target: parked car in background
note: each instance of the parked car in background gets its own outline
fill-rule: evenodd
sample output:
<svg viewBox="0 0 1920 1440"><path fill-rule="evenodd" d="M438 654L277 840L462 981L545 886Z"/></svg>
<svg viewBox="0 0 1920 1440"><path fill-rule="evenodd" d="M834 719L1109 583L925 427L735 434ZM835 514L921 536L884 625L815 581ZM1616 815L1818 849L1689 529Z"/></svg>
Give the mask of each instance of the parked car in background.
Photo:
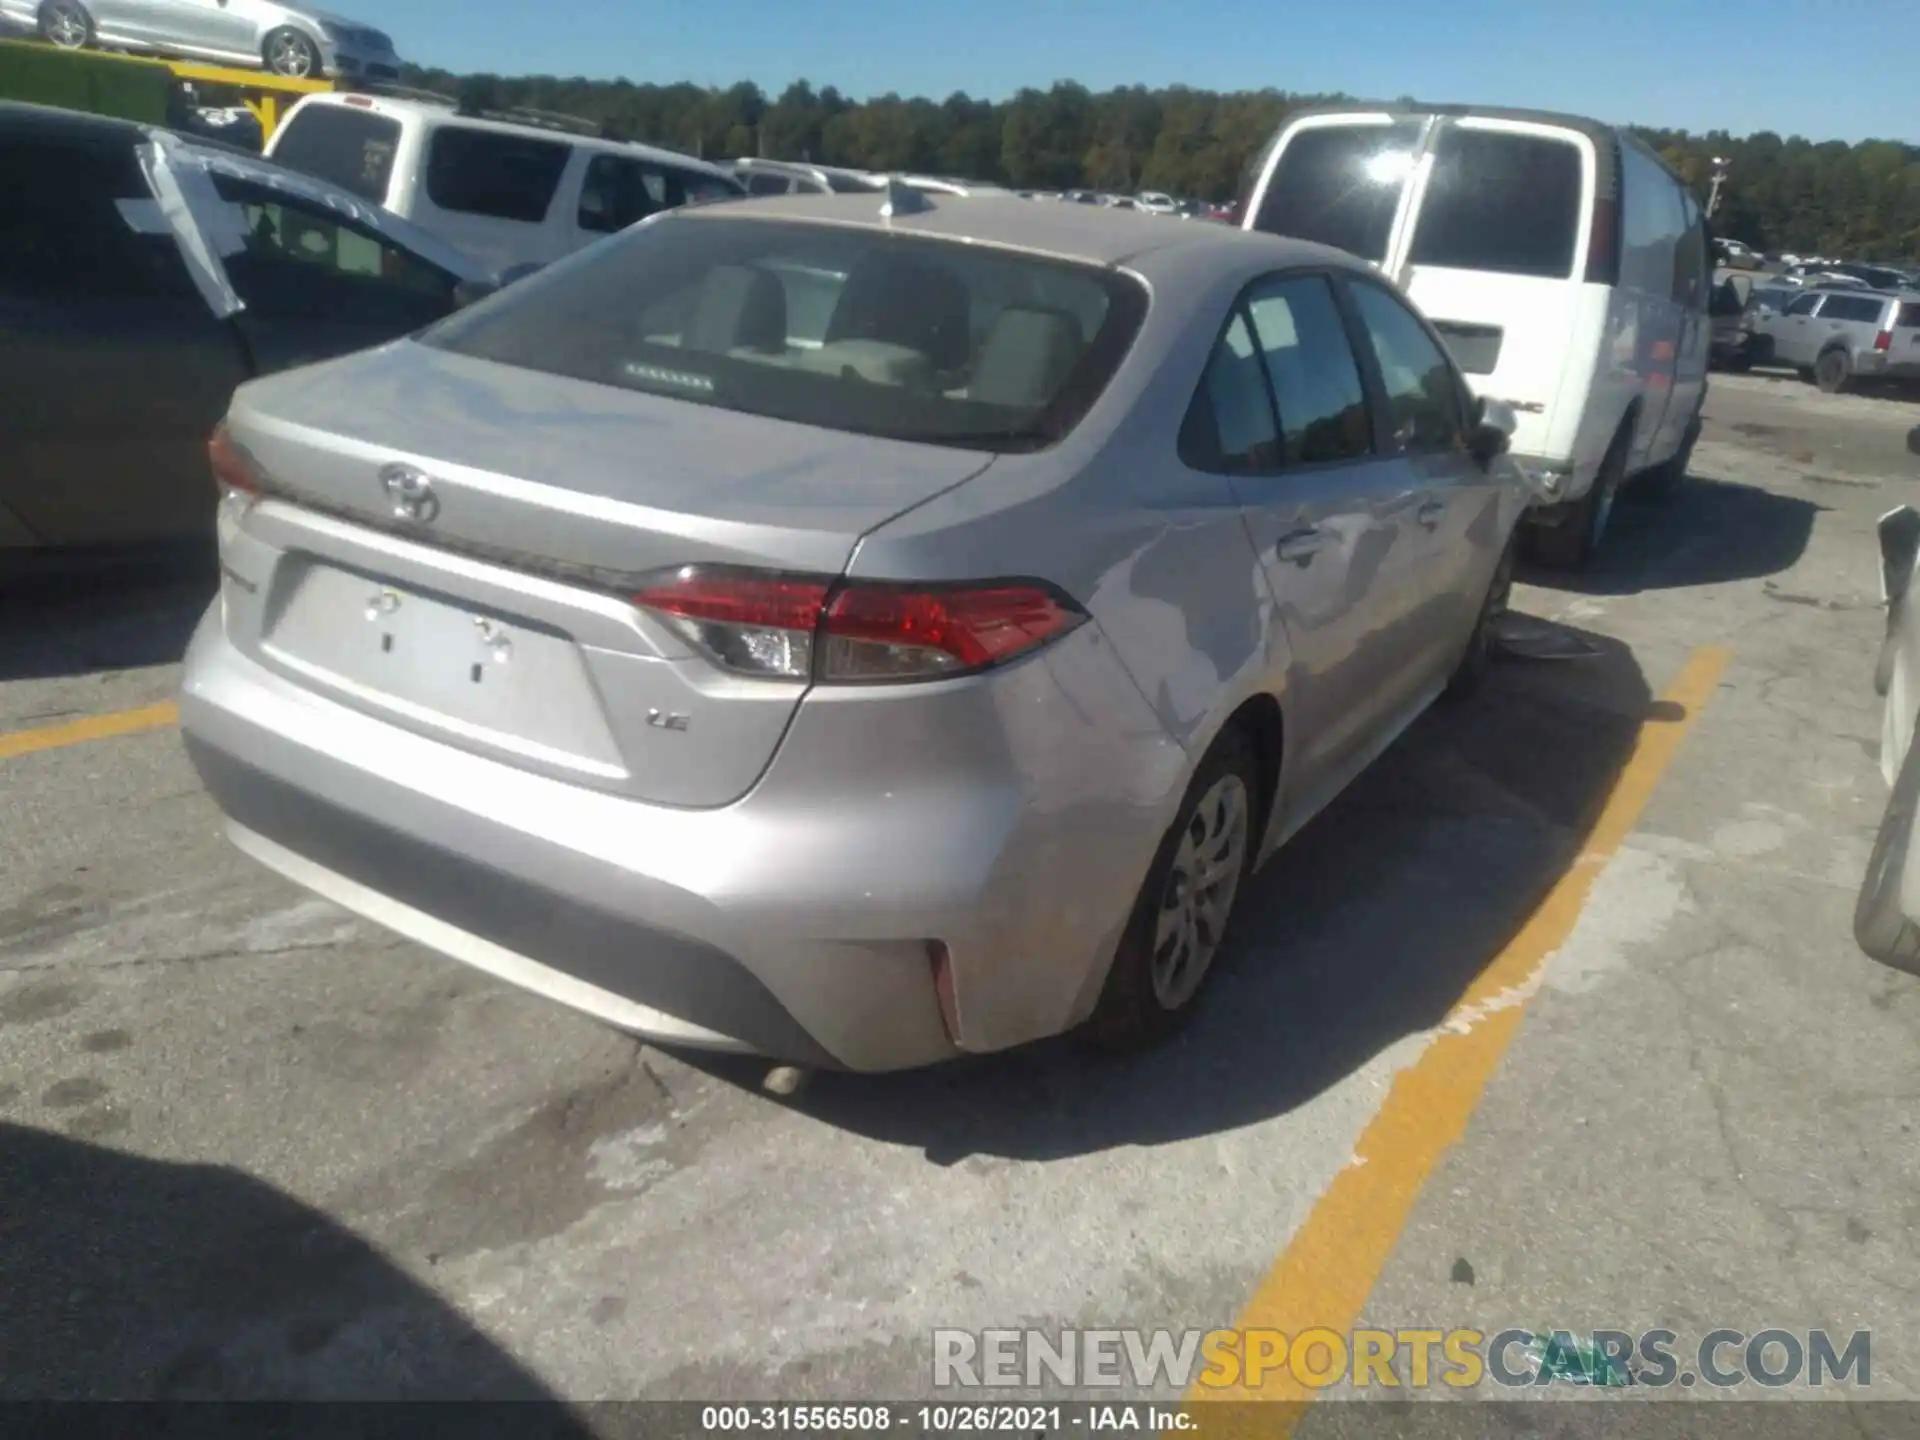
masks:
<svg viewBox="0 0 1920 1440"><path fill-rule="evenodd" d="M959 197L982 196L1013 197L1014 192L998 184L959 177L898 173L891 177L925 194ZM888 176L883 174L878 177L883 189Z"/></svg>
<svg viewBox="0 0 1920 1440"><path fill-rule="evenodd" d="M1656 495L1671 496L1683 480L1699 430L1712 338L1708 315L1712 274L1704 218L1686 184L1631 132L1572 115L1472 107L1390 110L1335 105L1299 113L1285 123L1251 167L1241 209L1245 227L1315 240L1353 253L1399 281L1445 337L1479 393L1511 404L1520 415L1514 453L1551 498L1528 517L1534 551L1551 565L1578 566L1600 547L1618 492L1636 476Z"/></svg>
<svg viewBox="0 0 1920 1440"><path fill-rule="evenodd" d="M1920 597L1914 583L1920 560L1920 510L1903 505L1882 515L1877 526L1882 560L1880 580L1886 615L1885 631L1874 678L1876 692L1884 697L1879 766L1891 792L1878 829L1853 916L1856 941L1867 955L1894 968L1920 976L1920 855L1913 843L1916 818L1920 816L1920 749L1914 745L1916 720L1920 713ZM1920 426L1907 433L1909 453L1920 458Z"/></svg>
<svg viewBox="0 0 1920 1440"><path fill-rule="evenodd" d="M1716 285L1710 308L1712 331L1711 363L1714 368L1732 372L1743 372L1751 368L1754 353L1753 332L1749 316L1749 304L1733 277L1727 276Z"/></svg>
<svg viewBox="0 0 1920 1440"><path fill-rule="evenodd" d="M1134 198L1136 207L1143 212L1154 215L1171 216L1178 213L1178 204L1172 197L1160 192L1142 192Z"/></svg>
<svg viewBox="0 0 1920 1440"><path fill-rule="evenodd" d="M0 104L0 325L0 399L7 417L0 443L0 549L131 544L212 535L215 493L206 465L205 438L238 384L252 377L389 341L441 318L491 281L483 266L432 236L347 194L237 152L128 122L44 107Z"/></svg>
<svg viewBox="0 0 1920 1440"><path fill-rule="evenodd" d="M600 136L591 123L525 111L466 113L451 100L411 95L322 93L304 97L290 110L266 145L269 159L319 178L414 222L498 269L525 263L546 264L660 211L686 204L740 198L745 190L728 171L693 157Z"/></svg>
<svg viewBox="0 0 1920 1440"><path fill-rule="evenodd" d="M755 158L740 158L732 167L733 176L749 195L760 196L794 193L870 193L885 189L885 176L846 168Z"/></svg>
<svg viewBox="0 0 1920 1440"><path fill-rule="evenodd" d="M1920 293L1821 288L1805 290L1794 297L1783 312L1757 316L1752 326L1762 341L1765 361L1794 367L1802 377L1830 393L1844 392L1861 379L1910 381L1920 378Z"/></svg>
<svg viewBox="0 0 1920 1440"><path fill-rule="evenodd" d="M401 63L385 31L311 7L277 0L0 0L0 17L38 32L47 42L68 49L102 46L260 68L288 78L333 78L354 81L398 81Z"/></svg>
<svg viewBox="0 0 1920 1440"><path fill-rule="evenodd" d="M1761 257L1741 241L1717 236L1714 243L1720 262L1735 268L1748 270L1760 268Z"/></svg>
<svg viewBox="0 0 1920 1440"><path fill-rule="evenodd" d="M1523 484L1501 456L1513 418L1473 399L1442 341L1392 284L1335 250L1236 231L1010 201L795 196L679 211L636 229L400 345L241 389L212 448L223 486L223 587L187 654L180 711L188 750L242 850L301 885L457 959L645 1036L872 1072L1009 1047L1082 1024L1115 1047L1155 1041L1191 1015L1228 934L1243 881L1438 696L1482 675L1505 604ZM787 276L841 276L822 343L791 345Z"/></svg>

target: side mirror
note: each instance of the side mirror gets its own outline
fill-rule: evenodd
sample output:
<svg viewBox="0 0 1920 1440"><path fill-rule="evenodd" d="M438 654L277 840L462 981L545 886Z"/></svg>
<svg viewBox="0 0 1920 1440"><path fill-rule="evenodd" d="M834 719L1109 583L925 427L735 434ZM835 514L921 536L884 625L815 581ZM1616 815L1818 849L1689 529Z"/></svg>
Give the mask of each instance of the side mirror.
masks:
<svg viewBox="0 0 1920 1440"><path fill-rule="evenodd" d="M1479 398L1474 405L1474 422L1468 438L1468 451L1481 466L1488 466L1507 451L1518 424L1517 415L1511 406L1503 402Z"/></svg>

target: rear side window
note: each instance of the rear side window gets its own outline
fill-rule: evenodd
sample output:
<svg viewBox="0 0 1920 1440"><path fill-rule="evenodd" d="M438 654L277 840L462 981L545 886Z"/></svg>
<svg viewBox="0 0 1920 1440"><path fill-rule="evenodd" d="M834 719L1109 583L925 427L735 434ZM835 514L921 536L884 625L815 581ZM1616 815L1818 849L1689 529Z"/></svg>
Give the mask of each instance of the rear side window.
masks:
<svg viewBox="0 0 1920 1440"><path fill-rule="evenodd" d="M0 210L0 291L35 299L180 300L202 305L171 232L162 223L130 145L47 144L15 141L0 147L0 190L9 200Z"/></svg>
<svg viewBox="0 0 1920 1440"><path fill-rule="evenodd" d="M1419 139L1418 125L1398 123L1390 125L1357 125L1307 126L1294 131L1282 148L1255 222L1256 229L1330 245L1375 263L1384 260L1397 208Z"/></svg>
<svg viewBox="0 0 1920 1440"><path fill-rule="evenodd" d="M1906 302L1899 306L1895 324L1899 328L1911 328L1920 327L1920 303Z"/></svg>
<svg viewBox="0 0 1920 1440"><path fill-rule="evenodd" d="M364 109L334 104L315 104L301 109L275 137L270 157L279 164L326 181L377 205L385 201L402 128L396 120Z"/></svg>
<svg viewBox="0 0 1920 1440"><path fill-rule="evenodd" d="M1821 318L1850 322L1869 322L1876 323L1880 320L1885 302L1877 298L1836 294L1827 296L1825 303L1819 312Z"/></svg>
<svg viewBox="0 0 1920 1440"><path fill-rule="evenodd" d="M1350 288L1378 365L1387 408L1388 427L1399 449L1414 453L1444 452L1462 446L1465 433L1462 388L1443 350L1429 335L1406 305L1378 285L1357 281Z"/></svg>
<svg viewBox="0 0 1920 1440"><path fill-rule="evenodd" d="M625 228L661 208L640 162L609 154L595 154L589 161L583 181L577 216L579 228L599 233L611 233Z"/></svg>
<svg viewBox="0 0 1920 1440"><path fill-rule="evenodd" d="M1549 278L1570 277L1583 209L1581 152L1570 141L1506 132L1449 127L1439 135L1432 170L1408 257L1415 264Z"/></svg>
<svg viewBox="0 0 1920 1440"><path fill-rule="evenodd" d="M1286 464L1316 464L1343 461L1367 455L1373 448L1372 425L1356 360L1330 284L1324 277L1313 276L1263 283L1250 294L1247 305L1278 408Z"/></svg>
<svg viewBox="0 0 1920 1440"><path fill-rule="evenodd" d="M1196 469L1233 474L1258 473L1278 468L1282 452L1259 346L1243 312L1238 307L1213 350L1180 432L1179 452L1183 461Z"/></svg>
<svg viewBox="0 0 1920 1440"><path fill-rule="evenodd" d="M441 210L526 223L543 221L573 150L567 143L448 124L437 129L429 142L426 172L426 192L430 201Z"/></svg>

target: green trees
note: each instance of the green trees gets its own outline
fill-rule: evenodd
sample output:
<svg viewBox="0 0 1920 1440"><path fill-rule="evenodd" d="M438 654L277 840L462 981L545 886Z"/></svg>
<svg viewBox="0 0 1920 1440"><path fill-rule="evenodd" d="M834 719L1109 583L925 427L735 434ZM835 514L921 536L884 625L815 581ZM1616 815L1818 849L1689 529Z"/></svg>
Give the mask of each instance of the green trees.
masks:
<svg viewBox="0 0 1920 1440"><path fill-rule="evenodd" d="M621 134L716 160L755 154L861 167L963 175L1024 188L1149 189L1214 201L1231 199L1247 164L1292 110L1347 96L1310 96L1277 91L1218 93L1188 88L1121 88L1097 94L1070 80L994 102L956 93L941 101L888 94L859 102L799 79L771 100L751 82L720 89L552 77L460 76L409 67L407 83L457 94L489 107L520 106L571 113L608 124ZM1736 139L1726 132L1640 131L1704 197L1716 155L1730 162L1715 229L1760 248L1872 259L1920 259L1920 148L1892 141L1818 142L1764 132Z"/></svg>

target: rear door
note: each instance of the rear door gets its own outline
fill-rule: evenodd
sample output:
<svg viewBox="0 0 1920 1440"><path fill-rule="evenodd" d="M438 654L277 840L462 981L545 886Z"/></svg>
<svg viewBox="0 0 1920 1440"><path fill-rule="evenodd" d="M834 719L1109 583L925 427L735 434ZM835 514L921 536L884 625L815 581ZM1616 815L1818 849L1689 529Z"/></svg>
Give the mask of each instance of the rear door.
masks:
<svg viewBox="0 0 1920 1440"><path fill-rule="evenodd" d="M0 149L0 191L10 198L0 217L0 500L46 545L103 545L212 534L214 498L205 443L236 385L248 377L244 355L233 329L213 315L193 283L129 147L29 142L12 135Z"/></svg>
<svg viewBox="0 0 1920 1440"><path fill-rule="evenodd" d="M1294 123L1281 135L1273 162L1250 198L1246 228L1295 237L1339 248L1377 265L1385 264L1399 225L1407 188L1426 127L1425 120L1396 119L1383 113L1308 117Z"/></svg>
<svg viewBox="0 0 1920 1440"><path fill-rule="evenodd" d="M1401 708L1413 684L1406 675L1406 616L1416 605L1410 539L1418 485L1402 460L1380 454L1360 369L1331 280L1322 273L1295 273L1262 279L1246 291L1223 331L1181 436L1182 453L1195 468L1225 472L1237 493L1286 635L1291 663L1283 682L1288 693L1296 791L1304 798L1338 782Z"/></svg>
<svg viewBox="0 0 1920 1440"><path fill-rule="evenodd" d="M1512 449L1524 454L1554 454L1554 408L1580 321L1587 228L1597 169L1591 140L1555 125L1468 116L1438 123L1420 168L1401 246L1388 267L1445 339L1477 392L1509 402L1518 414Z"/></svg>

